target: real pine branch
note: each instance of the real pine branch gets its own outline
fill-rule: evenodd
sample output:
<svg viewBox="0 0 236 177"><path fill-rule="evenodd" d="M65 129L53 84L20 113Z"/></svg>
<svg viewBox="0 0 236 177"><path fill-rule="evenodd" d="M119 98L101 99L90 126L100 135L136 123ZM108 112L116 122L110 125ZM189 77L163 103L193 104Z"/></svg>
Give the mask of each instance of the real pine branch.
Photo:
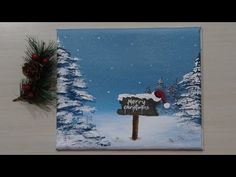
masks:
<svg viewBox="0 0 236 177"><path fill-rule="evenodd" d="M56 66L57 62L56 55L57 46L55 42L51 41L47 44L43 41L39 41L37 38L33 37L27 36L27 40L28 44L26 47L25 56L23 57L26 63L38 62L41 67L42 67L42 71L38 71L40 72L40 76L38 80L34 80L27 78L22 80L19 86L20 92L20 97L17 98L12 101L28 101L29 103L33 103L43 108L43 107L46 109L50 108L46 105L50 105L55 104L56 92ZM30 85L35 97L34 99L27 99L24 95L22 84L28 84ZM38 61L34 61L32 60L32 56L33 54L37 54L40 58L40 60ZM48 63L43 63L42 59L46 58L50 59ZM28 72L27 68L26 68L25 72Z"/></svg>

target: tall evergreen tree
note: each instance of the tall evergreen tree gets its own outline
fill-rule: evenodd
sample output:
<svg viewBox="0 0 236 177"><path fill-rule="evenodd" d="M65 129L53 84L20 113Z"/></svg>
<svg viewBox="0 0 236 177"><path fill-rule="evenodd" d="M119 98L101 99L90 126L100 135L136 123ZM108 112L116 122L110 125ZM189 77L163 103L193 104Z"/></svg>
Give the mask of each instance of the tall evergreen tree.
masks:
<svg viewBox="0 0 236 177"><path fill-rule="evenodd" d="M201 69L200 54L195 60L195 64L193 70L190 72L184 75L182 80L177 84L181 86L182 92L179 99L176 103L178 107L179 111L176 115L181 117L185 120L190 120L195 122L201 124Z"/></svg>
<svg viewBox="0 0 236 177"><path fill-rule="evenodd" d="M96 109L85 104L88 102L94 100L93 96L87 93L86 88L86 84L81 73L79 69L78 63L79 59L72 57L66 50L61 47L59 47L57 51L58 57L57 90L58 97L57 104L57 133L58 137L57 146L59 148L65 148L65 146L68 148L88 147L103 146L109 146L110 142L106 140L104 136L101 136L99 132L96 128L91 119L92 114Z"/></svg>

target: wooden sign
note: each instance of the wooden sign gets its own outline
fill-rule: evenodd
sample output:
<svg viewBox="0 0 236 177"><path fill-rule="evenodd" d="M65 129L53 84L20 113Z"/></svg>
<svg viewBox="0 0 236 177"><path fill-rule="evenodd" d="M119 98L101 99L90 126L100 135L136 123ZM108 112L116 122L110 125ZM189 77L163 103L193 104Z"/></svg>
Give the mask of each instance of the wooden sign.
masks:
<svg viewBox="0 0 236 177"><path fill-rule="evenodd" d="M118 109L117 112L118 114L123 115L137 115L154 116L158 116L158 113L156 109L155 109L157 102L156 102L151 99L142 99L134 97L130 97L128 98L124 98L122 99L124 100L120 101L121 107L121 109Z"/></svg>
<svg viewBox="0 0 236 177"><path fill-rule="evenodd" d="M118 98L119 101L121 105L121 109L118 109L117 112L120 115L132 115L133 117L133 124L132 135L132 139L135 140L138 138L138 129L139 115L150 116L157 116L159 115L156 109L156 106L161 99L156 97L154 94L150 93L151 94L147 93L143 94L138 94L134 95L128 94L120 94Z"/></svg>

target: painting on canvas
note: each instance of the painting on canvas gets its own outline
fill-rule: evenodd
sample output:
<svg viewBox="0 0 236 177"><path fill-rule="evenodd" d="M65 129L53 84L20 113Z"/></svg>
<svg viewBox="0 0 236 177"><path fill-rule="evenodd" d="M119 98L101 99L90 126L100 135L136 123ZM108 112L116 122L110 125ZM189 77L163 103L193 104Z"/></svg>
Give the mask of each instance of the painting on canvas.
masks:
<svg viewBox="0 0 236 177"><path fill-rule="evenodd" d="M57 150L64 150L104 150L115 149L119 150L126 149L185 149L202 150L202 145L201 83L201 27L185 27L183 28L144 28L102 29L57 29L58 42L57 97Z"/></svg>

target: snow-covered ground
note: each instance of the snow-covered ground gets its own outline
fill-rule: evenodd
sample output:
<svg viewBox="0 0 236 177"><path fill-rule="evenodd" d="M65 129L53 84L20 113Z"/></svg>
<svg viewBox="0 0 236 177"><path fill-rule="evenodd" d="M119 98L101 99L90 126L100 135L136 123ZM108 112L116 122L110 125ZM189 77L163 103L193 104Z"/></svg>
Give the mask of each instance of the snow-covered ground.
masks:
<svg viewBox="0 0 236 177"><path fill-rule="evenodd" d="M120 149L118 148L127 149L202 149L202 132L201 127L196 124L187 122L181 123L178 117L164 116L151 117L149 116L140 116L139 121L139 127L138 140L134 141L131 139L132 129L132 116L122 116L116 115L114 118L114 115L99 115L101 116L96 116L93 120L96 125L97 129L101 131L111 142L111 146L105 147L108 149Z"/></svg>

